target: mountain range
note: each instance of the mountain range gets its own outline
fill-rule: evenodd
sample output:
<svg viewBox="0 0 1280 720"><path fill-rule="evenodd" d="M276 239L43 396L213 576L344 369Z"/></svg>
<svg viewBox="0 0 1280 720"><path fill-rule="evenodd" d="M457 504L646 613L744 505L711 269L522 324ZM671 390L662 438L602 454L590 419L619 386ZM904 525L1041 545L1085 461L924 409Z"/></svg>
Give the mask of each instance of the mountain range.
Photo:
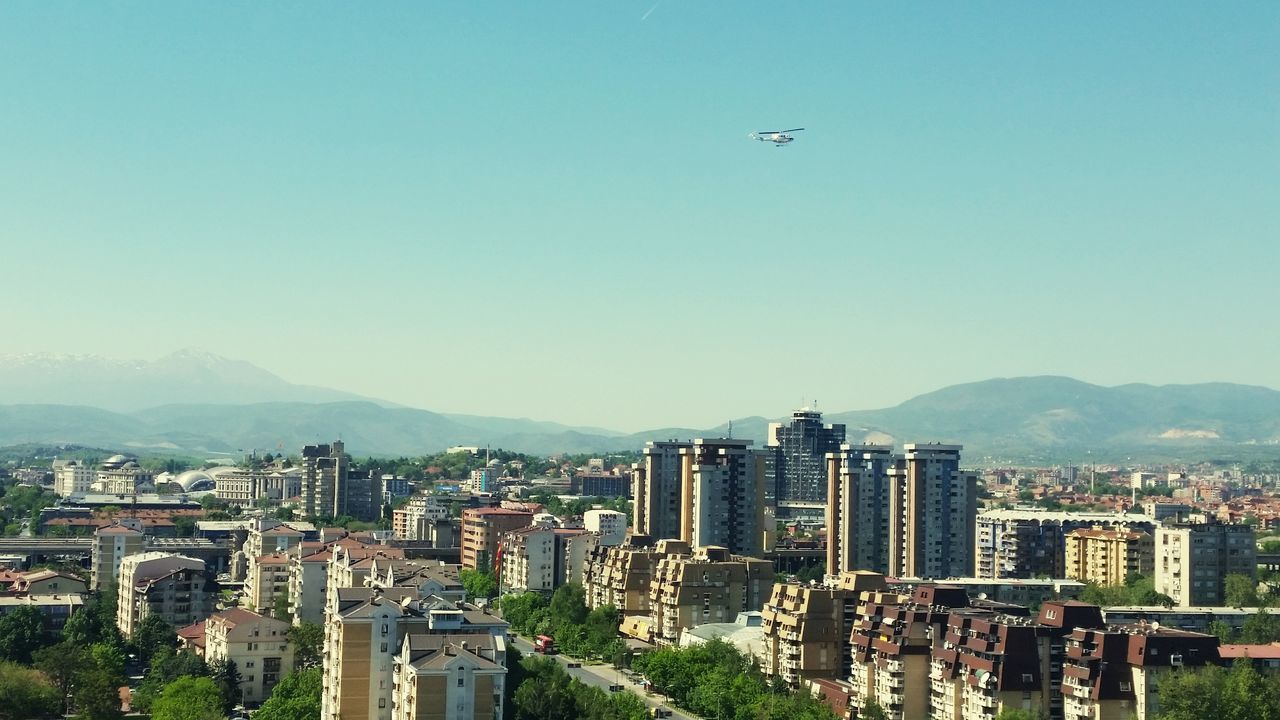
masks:
<svg viewBox="0 0 1280 720"><path fill-rule="evenodd" d="M85 355L0 355L0 445L50 443L191 453L234 453L251 449L294 452L303 445L340 438L358 455L423 454L455 445L489 446L534 453L631 451L654 439L724 436L729 427L702 428L672 427L631 434L537 420L436 413L321 387L293 384L252 364L187 349L156 361L120 361ZM828 413L825 421L846 424L850 442L954 442L966 445L965 458L976 463L1082 461L1132 458L1189 460L1280 452L1280 392L1262 387L1222 383L1157 386L1138 384L1104 387L1064 377L1044 376L996 379L951 386L916 397L891 408ZM732 435L764 443L768 423L783 418L749 417L733 421Z"/></svg>

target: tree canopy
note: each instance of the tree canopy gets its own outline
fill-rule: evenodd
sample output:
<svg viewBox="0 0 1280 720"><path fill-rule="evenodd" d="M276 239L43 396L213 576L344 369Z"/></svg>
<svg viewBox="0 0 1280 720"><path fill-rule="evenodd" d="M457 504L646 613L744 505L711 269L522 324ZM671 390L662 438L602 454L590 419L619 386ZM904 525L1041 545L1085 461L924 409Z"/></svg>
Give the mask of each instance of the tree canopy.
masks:
<svg viewBox="0 0 1280 720"><path fill-rule="evenodd" d="M152 706L151 720L225 720L223 704L223 693L216 683L210 677L180 677L167 685Z"/></svg>
<svg viewBox="0 0 1280 720"><path fill-rule="evenodd" d="M468 599L491 598L498 594L498 584L493 572L487 568L480 570L466 568L460 571L459 578L467 592Z"/></svg>
<svg viewBox="0 0 1280 720"><path fill-rule="evenodd" d="M1276 720L1280 715L1280 676L1272 675L1263 678L1247 660L1239 660L1228 670L1213 666L1192 670L1187 668L1161 679L1158 690L1160 706L1159 720L1202 720L1206 718L1229 718L1233 720Z"/></svg>
<svg viewBox="0 0 1280 720"><path fill-rule="evenodd" d="M287 633L288 640L293 645L295 664L299 669L306 669L319 665L322 659L324 635L324 627L318 624L303 622L290 628Z"/></svg>
<svg viewBox="0 0 1280 720"><path fill-rule="evenodd" d="M630 692L609 693L569 677L562 665L550 659L533 657L520 661L521 674L508 715L518 720L640 720L646 717L646 706L640 698Z"/></svg>
<svg viewBox="0 0 1280 720"><path fill-rule="evenodd" d="M254 720L313 720L319 717L321 709L322 671L319 666L291 673L275 686L271 695L254 715Z"/></svg>
<svg viewBox="0 0 1280 720"><path fill-rule="evenodd" d="M48 718L60 716L62 709L62 700L58 689L39 671L8 661L0 661L0 698L4 698L0 705L0 720L29 720L33 718Z"/></svg>
<svg viewBox="0 0 1280 720"><path fill-rule="evenodd" d="M33 652L46 644L45 639L43 614L32 605L22 605L0 617L0 660L6 660L23 664L30 664Z"/></svg>
<svg viewBox="0 0 1280 720"><path fill-rule="evenodd" d="M710 720L744 720L748 718L803 720L834 720L834 714L827 706L806 692L792 692L768 682L754 662L731 645L719 640L712 640L704 644L677 648L663 648L637 657L633 662L633 667L643 673L659 691L671 697L674 703Z"/></svg>

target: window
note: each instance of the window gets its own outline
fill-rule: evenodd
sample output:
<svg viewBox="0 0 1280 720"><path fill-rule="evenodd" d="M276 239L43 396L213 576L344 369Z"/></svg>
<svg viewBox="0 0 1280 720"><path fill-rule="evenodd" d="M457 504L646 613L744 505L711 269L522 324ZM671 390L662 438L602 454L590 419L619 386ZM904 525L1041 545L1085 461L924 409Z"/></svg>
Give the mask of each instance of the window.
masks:
<svg viewBox="0 0 1280 720"><path fill-rule="evenodd" d="M245 662L245 667L248 668L253 668L254 666L254 662L253 660L249 660Z"/></svg>
<svg viewBox="0 0 1280 720"><path fill-rule="evenodd" d="M388 643L384 642L383 641L380 645L380 650L384 653L388 651Z"/></svg>
<svg viewBox="0 0 1280 720"><path fill-rule="evenodd" d="M459 677L457 681L457 686L460 687L464 687L465 683L465 678L463 677Z"/></svg>
<svg viewBox="0 0 1280 720"><path fill-rule="evenodd" d="M378 707L381 709L386 707L386 699L384 698L379 698Z"/></svg>

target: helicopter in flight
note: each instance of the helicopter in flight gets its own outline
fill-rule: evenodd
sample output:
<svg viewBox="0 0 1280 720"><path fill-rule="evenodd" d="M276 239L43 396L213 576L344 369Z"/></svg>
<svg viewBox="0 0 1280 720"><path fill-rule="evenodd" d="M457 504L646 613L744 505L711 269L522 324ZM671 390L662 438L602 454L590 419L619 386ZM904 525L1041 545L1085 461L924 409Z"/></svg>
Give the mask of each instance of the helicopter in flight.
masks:
<svg viewBox="0 0 1280 720"><path fill-rule="evenodd" d="M775 147L781 147L797 139L788 133L803 131L804 127L779 131L759 131L750 133L747 137L763 142L771 142L775 144Z"/></svg>

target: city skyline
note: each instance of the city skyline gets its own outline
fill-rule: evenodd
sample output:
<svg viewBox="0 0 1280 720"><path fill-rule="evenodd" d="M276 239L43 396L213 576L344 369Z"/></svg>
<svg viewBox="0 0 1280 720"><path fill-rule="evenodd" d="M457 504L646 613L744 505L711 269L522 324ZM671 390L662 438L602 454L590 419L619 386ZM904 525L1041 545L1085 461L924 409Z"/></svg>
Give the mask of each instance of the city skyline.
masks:
<svg viewBox="0 0 1280 720"><path fill-rule="evenodd" d="M676 4L471 5L107 7L30 3L0 7L0 86L11 110L0 116L0 237L6 237L5 352L81 352L150 359L189 345L248 360L285 378L436 410L640 429L678 420L702 427L773 408L779 417L809 396L831 411L888 407L934 388L995 377L1065 375L1096 384L1234 382L1280 388L1280 336L1265 332L1265 308L1280 306L1280 289L1271 280L1280 210L1271 200L1280 184L1280 103L1273 92L1280 10L1271 3L1098 5L1068 8L837 5L781 14L771 3L724 8ZM793 145L779 150L745 136L775 126L808 128Z"/></svg>

